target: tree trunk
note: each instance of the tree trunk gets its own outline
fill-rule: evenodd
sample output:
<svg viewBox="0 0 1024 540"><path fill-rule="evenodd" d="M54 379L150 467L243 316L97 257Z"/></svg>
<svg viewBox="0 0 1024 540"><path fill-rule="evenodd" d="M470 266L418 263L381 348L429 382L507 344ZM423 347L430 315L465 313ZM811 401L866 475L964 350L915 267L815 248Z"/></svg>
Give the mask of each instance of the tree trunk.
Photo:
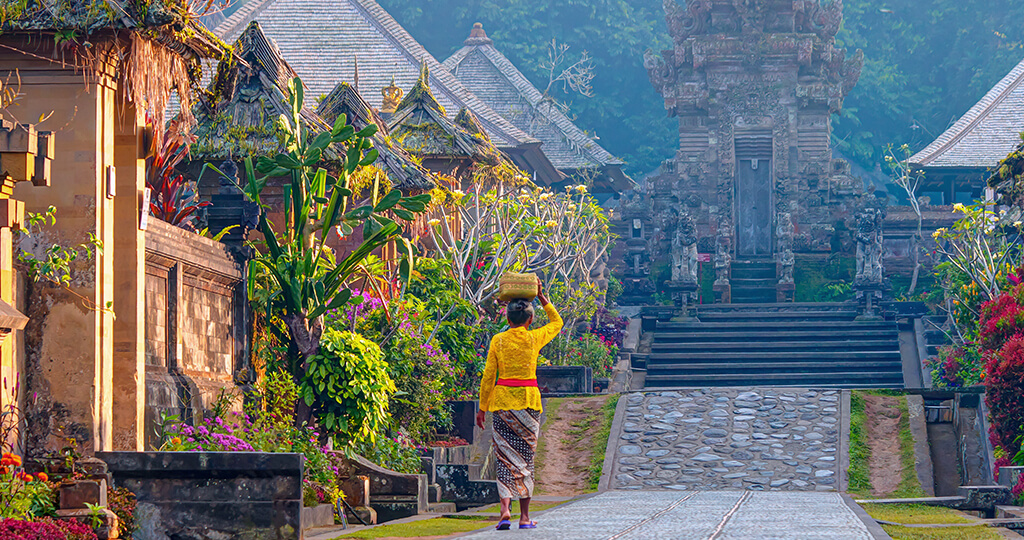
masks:
<svg viewBox="0 0 1024 540"><path fill-rule="evenodd" d="M921 266L920 262L921 240L923 221L919 208L916 213L917 215L917 232L913 239L913 244L912 248L914 253L914 268L911 281L907 295L908 297L912 296L915 292Z"/></svg>
<svg viewBox="0 0 1024 540"><path fill-rule="evenodd" d="M301 383L301 379L308 369L310 359L320 352L320 339L323 330L320 318L309 321L304 314L295 314L282 317L289 330L293 343L297 350L300 361L299 369L291 375L297 386ZM295 408L295 425L299 427L312 422L313 412L312 406L306 404L305 399L300 396L297 401Z"/></svg>

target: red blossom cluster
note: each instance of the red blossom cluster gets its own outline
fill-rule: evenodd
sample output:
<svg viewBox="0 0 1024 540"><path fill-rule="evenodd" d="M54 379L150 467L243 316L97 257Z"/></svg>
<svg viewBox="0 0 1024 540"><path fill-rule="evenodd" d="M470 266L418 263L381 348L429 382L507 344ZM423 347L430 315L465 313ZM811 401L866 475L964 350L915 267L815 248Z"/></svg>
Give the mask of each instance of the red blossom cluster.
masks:
<svg viewBox="0 0 1024 540"><path fill-rule="evenodd" d="M49 518L43 518L37 521L25 521L13 519L6 519L0 520L0 540L97 540L97 536L88 525L74 521L53 520Z"/></svg>
<svg viewBox="0 0 1024 540"><path fill-rule="evenodd" d="M1024 393L1020 390L1024 385L1024 284L1019 286L982 305L979 338L985 363L986 402L990 411L994 438L998 445L1012 455L1020 449L1019 438L1024 428Z"/></svg>

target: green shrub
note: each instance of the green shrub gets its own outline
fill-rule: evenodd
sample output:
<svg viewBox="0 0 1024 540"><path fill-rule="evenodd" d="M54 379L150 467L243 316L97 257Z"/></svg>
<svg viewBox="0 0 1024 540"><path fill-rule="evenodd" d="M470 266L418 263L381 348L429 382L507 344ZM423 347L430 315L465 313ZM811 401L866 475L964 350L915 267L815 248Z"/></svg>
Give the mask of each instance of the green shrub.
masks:
<svg viewBox="0 0 1024 540"><path fill-rule="evenodd" d="M331 433L337 433L343 444L366 439L372 440L390 425L389 400L396 390L394 383L388 373L388 365L383 358L383 353L378 345L357 334L327 328L322 335L320 352L309 360L309 368L299 385L299 394L308 406L312 406L321 424Z"/></svg>

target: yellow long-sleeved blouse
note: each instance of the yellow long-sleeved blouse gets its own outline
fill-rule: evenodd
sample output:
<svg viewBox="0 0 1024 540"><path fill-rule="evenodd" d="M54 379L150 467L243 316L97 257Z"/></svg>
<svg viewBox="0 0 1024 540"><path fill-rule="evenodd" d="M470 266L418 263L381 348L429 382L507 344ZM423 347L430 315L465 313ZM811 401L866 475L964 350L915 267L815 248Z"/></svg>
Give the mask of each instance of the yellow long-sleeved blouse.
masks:
<svg viewBox="0 0 1024 540"><path fill-rule="evenodd" d="M563 322L553 304L547 303L544 308L550 322L541 328L528 330L524 327L517 327L495 335L491 342L480 388L480 410L485 411L531 409L542 411L540 390L535 387L518 387L496 386L496 379L536 379L536 365L540 350L560 332Z"/></svg>

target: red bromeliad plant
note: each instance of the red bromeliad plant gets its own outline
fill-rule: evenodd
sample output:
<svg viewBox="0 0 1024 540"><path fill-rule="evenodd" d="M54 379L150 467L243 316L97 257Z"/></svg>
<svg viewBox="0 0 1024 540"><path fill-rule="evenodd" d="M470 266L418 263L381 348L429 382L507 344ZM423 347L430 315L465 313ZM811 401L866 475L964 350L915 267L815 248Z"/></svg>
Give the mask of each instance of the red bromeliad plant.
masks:
<svg viewBox="0 0 1024 540"><path fill-rule="evenodd" d="M194 140L194 136L179 131L173 120L164 137L162 146L157 149L155 139L152 148L152 157L147 160L147 187L151 189L150 210L152 215L173 225L192 230L196 211L212 203L205 201L200 201L195 183L188 180L174 169L187 157L190 145Z"/></svg>

